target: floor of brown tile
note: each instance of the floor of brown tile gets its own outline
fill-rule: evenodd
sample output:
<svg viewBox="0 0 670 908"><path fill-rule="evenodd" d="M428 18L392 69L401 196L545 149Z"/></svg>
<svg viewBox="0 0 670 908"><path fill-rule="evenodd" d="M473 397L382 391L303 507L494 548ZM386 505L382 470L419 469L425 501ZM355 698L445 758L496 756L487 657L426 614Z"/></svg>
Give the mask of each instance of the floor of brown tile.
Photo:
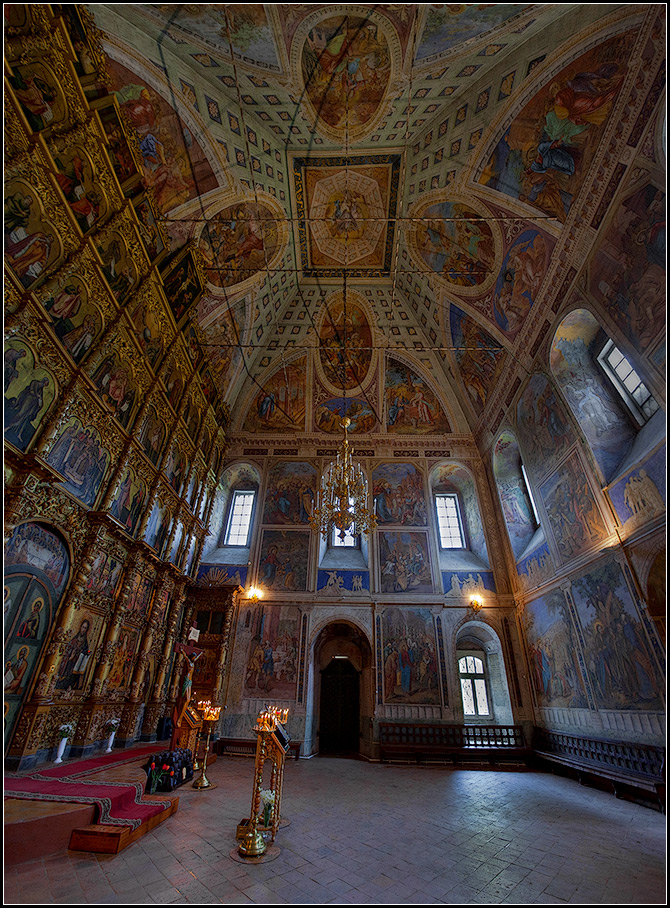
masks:
<svg viewBox="0 0 670 908"><path fill-rule="evenodd" d="M189 785L179 788L180 811L116 857L70 852L5 868L5 904L56 903L221 904L397 904L526 904L665 903L665 817L648 809L553 775L372 764L328 758L286 763L282 814L292 822L276 836L282 854L270 864L240 865L229 858L238 822L249 814L254 761L240 757L220 758L207 772L216 789L198 792Z"/></svg>

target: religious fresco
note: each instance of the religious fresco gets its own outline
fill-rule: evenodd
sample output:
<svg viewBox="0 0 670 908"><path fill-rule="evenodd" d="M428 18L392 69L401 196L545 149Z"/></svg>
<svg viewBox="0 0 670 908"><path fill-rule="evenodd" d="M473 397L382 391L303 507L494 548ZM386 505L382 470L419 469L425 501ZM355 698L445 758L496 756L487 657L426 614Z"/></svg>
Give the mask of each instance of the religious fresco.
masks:
<svg viewBox="0 0 670 908"><path fill-rule="evenodd" d="M127 123L120 113L119 107L115 97L110 95L94 105L100 120L107 142L106 150L119 183L125 193L130 195L137 188L141 178L141 160L139 154L139 150L133 143Z"/></svg>
<svg viewBox="0 0 670 908"><path fill-rule="evenodd" d="M145 541L156 550L159 556L162 556L164 547L169 536L171 517L170 513L167 507L156 501L154 504L145 529Z"/></svg>
<svg viewBox="0 0 670 908"><path fill-rule="evenodd" d="M76 618L70 628L70 635L65 647L64 653L56 675L55 690L62 692L72 691L76 693L85 691L86 684L96 665L95 661L92 657L103 629L104 622L102 616L86 609L76 612Z"/></svg>
<svg viewBox="0 0 670 908"><path fill-rule="evenodd" d="M101 399L111 410L114 416L124 428L128 426L136 403L137 391L129 366L114 353L112 353L103 359L93 373L92 380L99 393Z"/></svg>
<svg viewBox="0 0 670 908"><path fill-rule="evenodd" d="M75 272L70 272L66 278L51 282L45 289L41 302L47 312L56 335L78 365L80 363L101 331L103 326L101 315L97 307L90 299L87 281Z"/></svg>
<svg viewBox="0 0 670 908"><path fill-rule="evenodd" d="M392 463L394 464L383 464L375 468L372 474L372 487L375 511L379 525L390 524L394 525L427 526L427 515L423 474L412 464Z"/></svg>
<svg viewBox="0 0 670 908"><path fill-rule="evenodd" d="M335 398L318 403L314 411L314 425L316 429L331 434L342 434L341 420L346 417L352 421L348 429L349 435L358 434L367 434L373 431L377 424L377 416L368 401L358 398Z"/></svg>
<svg viewBox="0 0 670 908"><path fill-rule="evenodd" d="M160 418L155 407L150 405L147 409L146 414L139 435L139 441L144 451L154 466L158 465L161 453L165 440L167 431L164 420Z"/></svg>
<svg viewBox="0 0 670 908"><path fill-rule="evenodd" d="M431 476L431 492L458 492L461 508L461 515L465 526L466 536L465 545L488 565L488 555L482 520L474 481L468 470L455 463L441 465L435 469Z"/></svg>
<svg viewBox="0 0 670 908"><path fill-rule="evenodd" d="M317 473L313 464L290 461L273 463L268 475L262 523L267 524L307 524L312 513L316 491Z"/></svg>
<svg viewBox="0 0 670 908"><path fill-rule="evenodd" d="M346 273L354 277L382 277L390 273L398 198L400 156L395 154L296 158L292 162L302 270L305 277L340 277L346 267Z"/></svg>
<svg viewBox="0 0 670 908"><path fill-rule="evenodd" d="M187 468L188 468L186 455L180 448L178 442L175 441L172 446L164 463L163 470L169 483L175 491L179 494L183 483L185 481Z"/></svg>
<svg viewBox="0 0 670 908"><path fill-rule="evenodd" d="M123 304L139 281L137 267L129 250L125 239L119 232L114 231L95 243L102 263L102 270L108 284L119 304Z"/></svg>
<svg viewBox="0 0 670 908"><path fill-rule="evenodd" d="M384 703L410 704L440 705L439 663L434 619L430 609L410 609L388 608L382 612L383 666L379 666L383 673Z"/></svg>
<svg viewBox="0 0 670 908"><path fill-rule="evenodd" d="M287 532L276 530L263 530L257 575L257 582L264 590L283 591L307 591L309 542L311 535L310 531Z"/></svg>
<svg viewBox="0 0 670 908"><path fill-rule="evenodd" d="M496 146L479 179L480 183L530 205L563 223L584 181L599 145L606 123L623 84L627 69L627 63L635 38L635 33L629 32L611 38L581 56L544 85L516 117Z"/></svg>
<svg viewBox="0 0 670 908"><path fill-rule="evenodd" d="M177 324L179 324L190 308L196 305L204 289L199 265L196 261L193 248L187 247L167 264L162 276L165 294Z"/></svg>
<svg viewBox="0 0 670 908"><path fill-rule="evenodd" d="M441 571L442 581L445 594L455 596L462 599L480 593L485 589L495 593L496 589L493 572L487 571Z"/></svg>
<svg viewBox="0 0 670 908"><path fill-rule="evenodd" d="M109 599L114 599L119 588L123 572L123 562L113 555L103 550L99 550L95 557L85 583L85 588L87 595Z"/></svg>
<svg viewBox="0 0 670 908"><path fill-rule="evenodd" d="M67 584L70 568L70 558L68 550L62 539L46 526L36 523L23 523L16 527L9 538L4 553L5 567L15 566L28 566L29 573L36 573L41 579L43 574L53 588L53 599L59 598ZM4 607L6 612L10 605L5 597Z"/></svg>
<svg viewBox="0 0 670 908"><path fill-rule="evenodd" d="M210 5L189 5L177 22L173 22L174 8L173 4L153 4L145 9L145 13L159 18L170 29L170 33L176 35L181 33L195 38L211 47L213 43L218 53L229 58L231 45L235 57L264 68L279 69L273 33L262 4L245 4Z"/></svg>
<svg viewBox="0 0 670 908"><path fill-rule="evenodd" d="M549 524L561 558L564 563L595 547L608 532L601 513L577 453L573 452L560 466L539 488L540 495L544 504Z"/></svg>
<svg viewBox="0 0 670 908"><path fill-rule="evenodd" d="M37 431L44 416L51 406L56 396L56 385L51 373L37 364L30 348L18 339L12 339L5 344L4 413L4 429L5 439L22 451L26 451Z"/></svg>
<svg viewBox="0 0 670 908"><path fill-rule="evenodd" d="M324 314L319 331L319 360L325 377L332 386L346 390L350 390L363 384L368 373L372 359L373 334L371 326L364 308L355 300L347 299L339 292L327 298L324 304Z"/></svg>
<svg viewBox="0 0 670 908"><path fill-rule="evenodd" d="M279 229L275 214L265 205L248 200L230 206L208 218L199 239L199 247L203 257L206 277L210 284L222 288L234 286L260 273L265 275L279 253Z"/></svg>
<svg viewBox="0 0 670 908"><path fill-rule="evenodd" d="M57 230L51 221L46 218L41 205L39 193L23 179L14 179L5 184L4 205L4 244L5 260L24 288L29 289L42 277L51 270L60 258L62 249Z"/></svg>
<svg viewBox="0 0 670 908"><path fill-rule="evenodd" d="M248 570L247 566L218 564L210 564L201 562L198 568L197 577L197 581L198 585L207 587L224 586L230 585L242 587L246 585Z"/></svg>
<svg viewBox="0 0 670 908"><path fill-rule="evenodd" d="M556 569L547 544L544 541L517 563L517 571L522 589L526 591L536 588L556 577Z"/></svg>
<svg viewBox="0 0 670 908"><path fill-rule="evenodd" d="M24 573L7 573L4 582L5 612L4 619L5 635L4 658L4 703L5 737L11 732L23 701L32 683L44 641L52 625L55 605L50 596L47 587L36 578Z"/></svg>
<svg viewBox="0 0 670 908"><path fill-rule="evenodd" d="M377 534L379 545L379 553L381 576L381 591L392 593L433 593L430 552L427 534L420 532L406 532L382 531Z"/></svg>
<svg viewBox="0 0 670 908"><path fill-rule="evenodd" d="M150 366L155 370L163 355L164 347L165 324L159 317L156 309L151 308L146 302L141 300L130 313L130 317L135 329L135 336Z"/></svg>
<svg viewBox="0 0 670 908"><path fill-rule="evenodd" d="M611 477L625 454L630 449L637 434L617 394L597 363L597 359L607 339L599 324L588 310L577 309L567 315L558 327L551 349L550 359L552 372L572 411L587 439L594 456L605 478Z"/></svg>
<svg viewBox="0 0 670 908"><path fill-rule="evenodd" d="M589 290L594 298L604 305L613 320L638 351L645 353L658 335L659 326L665 322L666 291L665 244L665 217L666 207L665 192L649 182L625 198L617 209L612 220L597 242L597 250L590 264Z"/></svg>
<svg viewBox="0 0 670 908"><path fill-rule="evenodd" d="M296 607L290 606L279 608L261 608L252 614L252 635L248 649L243 688L243 696L266 697L271 693L274 698L294 700L296 696L296 688L298 664L300 610Z"/></svg>
<svg viewBox="0 0 670 908"><path fill-rule="evenodd" d="M412 239L412 247L415 253L427 267L454 288L474 288L490 283L495 259L495 242L491 227L487 222L488 212L481 212L464 203L446 199L419 208L412 216L415 220L413 224L415 233Z"/></svg>
<svg viewBox="0 0 670 908"><path fill-rule="evenodd" d="M90 156L82 146L59 141L64 147L52 151L56 171L54 175L67 204L83 234L88 234L98 222L104 219L108 212L108 204Z"/></svg>
<svg viewBox="0 0 670 908"><path fill-rule="evenodd" d="M375 116L383 102L392 71L392 54L386 35L375 21L355 15L326 15L313 24L306 36L301 55L301 66L306 100L316 114L318 124L329 137L356 139L369 133L374 126Z"/></svg>
<svg viewBox="0 0 670 908"><path fill-rule="evenodd" d="M597 707L606 709L641 710L664 710L664 683L636 606L619 564L612 560L572 581L572 594L584 644L584 656Z"/></svg>
<svg viewBox="0 0 670 908"><path fill-rule="evenodd" d="M317 577L317 592L320 598L332 596L337 598L369 594L370 590L370 573L366 570L319 569Z"/></svg>
<svg viewBox="0 0 670 908"><path fill-rule="evenodd" d="M470 401L478 415L483 411L489 391L501 373L506 358L505 352L500 343L496 341L483 329L479 323L453 304L450 309L450 326L455 358Z"/></svg>
<svg viewBox="0 0 670 908"><path fill-rule="evenodd" d="M32 130L39 132L64 125L69 115L67 102L58 78L47 66L40 62L32 61L26 64L14 66L8 80Z"/></svg>
<svg viewBox="0 0 670 908"><path fill-rule="evenodd" d="M428 6L427 16L416 52L415 62L420 63L433 56L444 52L466 41L474 39L490 30L498 27L531 7L517 4L432 4Z"/></svg>
<svg viewBox="0 0 670 908"><path fill-rule="evenodd" d="M189 145L184 141L185 129L179 117L168 103L152 88L136 75L116 61L108 59L108 68L117 100L129 123L136 133L143 160L144 181L146 186L152 188L159 211L164 214L171 209L217 187L217 180L203 151L193 135L189 132Z"/></svg>
<svg viewBox="0 0 670 908"><path fill-rule="evenodd" d="M386 430L392 434L404 434L423 435L449 433L451 430L449 422L436 396L426 381L412 369L389 356L386 363L385 388L386 414Z"/></svg>
<svg viewBox="0 0 670 908"><path fill-rule="evenodd" d="M180 549L184 534L184 522L180 519L177 524L174 533L168 560L176 566L179 566L181 561L180 553Z"/></svg>
<svg viewBox="0 0 670 908"><path fill-rule="evenodd" d="M168 243L163 225L158 218L152 196L144 192L133 199L134 210L137 215L139 233L151 263L159 262L168 249Z"/></svg>
<svg viewBox="0 0 670 908"><path fill-rule="evenodd" d="M666 509L666 449L664 444L640 465L626 474L623 478L608 489L608 494L618 518L627 533L642 524L664 514Z"/></svg>
<svg viewBox="0 0 670 908"><path fill-rule="evenodd" d="M495 286L493 298L493 315L498 326L508 337L514 337L522 327L534 303L548 267L553 244L544 233L534 229L525 231L515 240L504 256Z"/></svg>
<svg viewBox="0 0 670 908"><path fill-rule="evenodd" d="M522 622L525 633L531 680L538 706L548 708L588 708L589 704L584 679L585 666L566 600L560 591L555 590L540 598L528 603L522 615Z"/></svg>
<svg viewBox="0 0 670 908"><path fill-rule="evenodd" d="M261 383L262 387L249 407L243 425L243 432L255 433L304 430L305 424L306 358L301 358L282 367Z"/></svg>
<svg viewBox="0 0 670 908"><path fill-rule="evenodd" d="M126 603L126 616L129 620L143 622L147 616L151 603L154 586L154 582L153 578L137 573L134 578L131 585Z"/></svg>
<svg viewBox="0 0 670 908"><path fill-rule="evenodd" d="M131 682L135 659L140 642L141 632L136 628L124 625L120 629L112 662L106 680L106 687L108 691L124 692Z"/></svg>
<svg viewBox="0 0 670 908"><path fill-rule="evenodd" d="M24 699L30 689L41 653L42 646L51 627L56 609L69 575L70 557L62 541L45 527L29 523L18 526L10 538L6 551L4 586L4 623L5 635L4 658L4 706L5 740L9 740Z"/></svg>
<svg viewBox="0 0 670 908"><path fill-rule="evenodd" d="M575 440L573 429L564 407L560 401L552 384L546 376L540 373L536 373L531 376L519 400L517 407L518 437L524 453L523 459L527 470L535 478L544 474L554 467Z"/></svg>
<svg viewBox="0 0 670 908"><path fill-rule="evenodd" d="M500 434L495 446L493 456L493 471L500 498L504 518L515 559L520 556L532 538L535 530L535 524L531 504L521 470L520 452L516 439L510 432L506 431Z"/></svg>
<svg viewBox="0 0 670 908"><path fill-rule="evenodd" d="M103 446L100 432L93 426L84 426L78 418L71 417L61 425L47 456L47 463L65 477L62 487L74 495L84 504L93 507L110 461L110 451Z"/></svg>
<svg viewBox="0 0 670 908"><path fill-rule="evenodd" d="M133 467L127 466L124 471L110 504L109 511L122 525L125 530L132 535L135 530L144 506L147 493L146 485L137 475Z"/></svg>

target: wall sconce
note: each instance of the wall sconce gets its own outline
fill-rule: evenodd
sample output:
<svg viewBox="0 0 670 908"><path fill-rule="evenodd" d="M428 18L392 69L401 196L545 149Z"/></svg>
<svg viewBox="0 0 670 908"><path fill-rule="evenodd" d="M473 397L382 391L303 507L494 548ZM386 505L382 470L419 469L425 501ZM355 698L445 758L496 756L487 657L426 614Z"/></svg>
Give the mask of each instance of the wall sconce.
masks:
<svg viewBox="0 0 670 908"><path fill-rule="evenodd" d="M247 600L253 604L256 605L263 596L263 592L261 589L254 587L250 587L247 591Z"/></svg>
<svg viewBox="0 0 670 908"><path fill-rule="evenodd" d="M478 594L471 596L470 602L470 606L473 611L477 614L482 609L484 605L483 598Z"/></svg>

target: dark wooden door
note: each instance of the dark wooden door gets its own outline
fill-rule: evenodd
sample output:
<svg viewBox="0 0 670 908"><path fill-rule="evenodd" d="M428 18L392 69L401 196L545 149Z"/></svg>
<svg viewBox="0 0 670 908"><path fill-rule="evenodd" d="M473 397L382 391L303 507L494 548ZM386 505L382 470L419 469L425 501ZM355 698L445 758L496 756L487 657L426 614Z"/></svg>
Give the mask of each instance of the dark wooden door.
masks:
<svg viewBox="0 0 670 908"><path fill-rule="evenodd" d="M359 753L359 674L348 659L334 659L321 673L320 717L319 748L320 753Z"/></svg>

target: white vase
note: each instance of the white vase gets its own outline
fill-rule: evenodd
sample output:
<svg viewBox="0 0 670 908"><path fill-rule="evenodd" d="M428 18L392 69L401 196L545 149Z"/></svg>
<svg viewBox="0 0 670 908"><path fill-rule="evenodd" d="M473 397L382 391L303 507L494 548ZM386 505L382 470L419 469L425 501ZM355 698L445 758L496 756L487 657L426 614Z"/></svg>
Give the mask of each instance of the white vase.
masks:
<svg viewBox="0 0 670 908"><path fill-rule="evenodd" d="M67 744L68 738L62 738L59 744L56 758L54 762L57 764L61 764L64 751Z"/></svg>
<svg viewBox="0 0 670 908"><path fill-rule="evenodd" d="M110 735L108 741L108 745L107 749L104 753L111 753L113 749L113 745L116 732L116 730L113 730Z"/></svg>

